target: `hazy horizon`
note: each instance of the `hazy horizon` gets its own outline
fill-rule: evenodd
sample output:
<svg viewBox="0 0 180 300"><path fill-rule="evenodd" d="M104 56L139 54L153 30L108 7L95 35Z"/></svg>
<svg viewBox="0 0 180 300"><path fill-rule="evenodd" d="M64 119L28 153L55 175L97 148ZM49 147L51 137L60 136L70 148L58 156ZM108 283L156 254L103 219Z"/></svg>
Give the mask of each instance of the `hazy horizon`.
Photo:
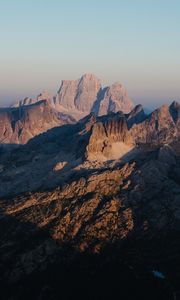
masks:
<svg viewBox="0 0 180 300"><path fill-rule="evenodd" d="M20 0L4 2L0 0L1 7L0 16L1 49L0 62L0 105L5 106L10 104L27 96L34 97L44 89L56 94L62 79L76 79L85 73L93 73L99 78L104 86L119 81L125 86L131 99L136 103L141 103L146 107L156 107L162 104L180 100L180 60L179 56L180 46L180 38L177 28L180 28L180 21L179 17L180 5L179 1L152 1L148 3L142 0L138 0L133 3L115 0L107 1L84 0L70 1L47 0L45 3L41 0L24 1Z"/></svg>

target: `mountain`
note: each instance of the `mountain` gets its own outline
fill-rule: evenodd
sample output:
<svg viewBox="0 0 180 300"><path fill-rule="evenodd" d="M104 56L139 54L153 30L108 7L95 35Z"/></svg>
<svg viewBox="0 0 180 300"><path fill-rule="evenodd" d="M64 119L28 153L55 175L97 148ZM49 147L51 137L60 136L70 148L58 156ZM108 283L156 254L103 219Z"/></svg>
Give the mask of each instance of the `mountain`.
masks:
<svg viewBox="0 0 180 300"><path fill-rule="evenodd" d="M133 107L133 103L128 96L127 92L123 86L119 83L116 83L109 87L102 88L101 84L98 78L92 74L84 74L80 79L76 80L63 80L58 91L56 96L52 96L46 91L41 94L36 98L32 99L30 98L26 98L23 100L18 102L13 106L22 106L27 105L43 100L47 100L50 105L59 112L72 116L74 119L78 120L86 116L92 111L99 115L107 114L110 112L124 111L122 112L128 113Z"/></svg>
<svg viewBox="0 0 180 300"><path fill-rule="evenodd" d="M124 112L129 112L133 106L132 100L131 102L126 91L121 84L116 83L111 86L112 87L102 88L99 80L92 74L85 74L78 80L71 81L63 80L56 96L52 96L48 91L44 91L35 98L31 98L27 97L11 106L10 108L2 109L0 107L0 144L16 144L23 144L36 135L46 131L49 129L62 124L74 122L86 116L91 112L93 112L97 115L105 115L111 112L123 111Z"/></svg>
<svg viewBox="0 0 180 300"><path fill-rule="evenodd" d="M75 124L66 124L52 129L31 139L28 143L15 150L0 155L0 202L1 216L0 221L1 295L5 295L3 299L72 299L76 297L83 299L88 290L89 299L108 299L120 293L122 299L174 299L170 296L179 293L179 257L180 207L179 203L180 189L180 157L171 144L167 145L167 136L160 140L161 145L157 143L155 150L137 146L132 133L133 127L139 126L136 121L128 130L128 116L121 113L114 113L98 117L92 113ZM169 108L164 106L157 110L140 123L145 129L150 125L150 132L155 131L156 135L167 128L166 120L173 120L170 113L174 105ZM130 146L126 154L133 153L129 157L121 152L122 148L117 148L120 154L113 159L111 149L114 143ZM157 270L165 279L161 281L153 275ZM158 126L152 126L153 120L158 122Z"/></svg>
<svg viewBox="0 0 180 300"><path fill-rule="evenodd" d="M76 81L63 81L56 97L43 93L34 100L27 99L16 107L0 109L0 130L1 144L20 145L6 152L6 147L0 149L0 271L1 296L2 300L11 299L114 299L118 298L125 299L178 299L180 272L180 244L179 240L180 224L180 104L174 101L170 106L164 105L147 115L141 105L133 107L123 87L119 84L115 84L110 87L102 88L98 80L92 75L86 75Z"/></svg>
<svg viewBox="0 0 180 300"><path fill-rule="evenodd" d="M101 167L105 164L115 160L124 162L134 158L138 154L155 150L164 145L168 144L178 152L178 142L180 135L177 126L179 122L177 118L175 124L171 115L172 106L163 106L156 110L149 116L144 115L140 106L136 107L130 114L124 114L121 112L113 113L103 116L96 116L96 114L92 113L79 121L74 123L53 111L46 100L30 106L24 106L20 110L16 108L9 112L3 112L4 122L1 128L2 136L7 139L3 141L10 144L27 142L26 145L10 153L1 154L0 161L1 167L3 171L0 175L0 196L10 194L14 191L18 193L26 192L38 189L43 185L54 187L63 179L68 181L69 173L71 177L74 171L81 168L85 170L94 167ZM19 119L19 111L22 113ZM6 131L2 130L6 127Z"/></svg>
<svg viewBox="0 0 180 300"><path fill-rule="evenodd" d="M22 100L18 101L20 102L15 103L10 107L18 107L34 104L40 101L45 100L50 104L53 105L53 96L47 91L43 91L43 92L39 94L36 98L31 98L27 97Z"/></svg>
<svg viewBox="0 0 180 300"><path fill-rule="evenodd" d="M135 106L127 115L126 113L127 125L128 123L128 128L131 128L134 124L138 124L143 122L147 117L147 114L145 113L143 108L142 105L138 104L140 105Z"/></svg>
<svg viewBox="0 0 180 300"><path fill-rule="evenodd" d="M95 123L92 128L92 129L87 148L87 156L89 160L94 160L105 161L114 159L118 159L131 150L134 146L132 137L128 131L127 124L125 117L120 113L115 114L111 114L106 118L99 118Z"/></svg>
<svg viewBox="0 0 180 300"><path fill-rule="evenodd" d="M139 123L140 124L134 124L131 129L132 134L136 140L136 142L141 144L154 146L172 142L175 138L179 137L179 120L180 120L178 112L178 104L176 107L174 103L173 102L170 106L166 105L164 105L154 111L149 115L145 119L144 121Z"/></svg>
<svg viewBox="0 0 180 300"><path fill-rule="evenodd" d="M11 145L18 144L25 144L28 140L37 135L53 127L68 123L73 121L72 118L56 112L49 104L46 100L39 100L39 101L29 105L23 105L19 107L8 108L4 109L0 109L0 144L7 144Z"/></svg>
<svg viewBox="0 0 180 300"><path fill-rule="evenodd" d="M179 103L174 101L171 105L170 104L169 110L174 122L179 130L180 128L180 105Z"/></svg>
<svg viewBox="0 0 180 300"><path fill-rule="evenodd" d="M60 88L56 97L55 104L56 109L60 111L68 111L69 114L76 117L78 119L90 113L95 102L98 96L98 94L101 89L101 85L99 81L94 75L90 74L86 74L83 76L78 80L72 81L62 81Z"/></svg>
<svg viewBox="0 0 180 300"><path fill-rule="evenodd" d="M129 98L127 92L123 86L119 83L116 83L111 86L105 89L105 91L104 96L100 102L99 108L98 115L104 115L111 112L116 112L121 111L125 113L127 113L131 111L133 107L134 106L132 102Z"/></svg>

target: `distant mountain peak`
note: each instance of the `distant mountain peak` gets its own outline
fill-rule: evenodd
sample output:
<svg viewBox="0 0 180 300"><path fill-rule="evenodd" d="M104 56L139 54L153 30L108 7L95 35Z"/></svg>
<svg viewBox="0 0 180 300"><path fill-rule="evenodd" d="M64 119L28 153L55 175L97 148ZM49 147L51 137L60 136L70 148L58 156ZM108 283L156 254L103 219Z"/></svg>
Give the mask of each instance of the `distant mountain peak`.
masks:
<svg viewBox="0 0 180 300"><path fill-rule="evenodd" d="M47 100L53 108L54 108L59 112L71 115L74 119L78 120L84 117L93 111L98 115L102 115L107 114L112 111L112 112L116 112L120 110L126 113L130 112L134 106L126 90L121 83L117 82L106 88L102 88L100 80L92 73L84 73L80 79L74 80L62 80L60 87L55 97L45 90L41 93L34 99L28 97L18 102L13 106L22 106L31 104L39 101L40 100Z"/></svg>

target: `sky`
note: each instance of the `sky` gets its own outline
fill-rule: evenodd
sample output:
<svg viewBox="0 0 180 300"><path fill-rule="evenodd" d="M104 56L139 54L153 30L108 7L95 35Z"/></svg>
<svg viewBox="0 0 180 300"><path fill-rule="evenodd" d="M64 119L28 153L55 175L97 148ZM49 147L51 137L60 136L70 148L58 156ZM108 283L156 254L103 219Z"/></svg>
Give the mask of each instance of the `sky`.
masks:
<svg viewBox="0 0 180 300"><path fill-rule="evenodd" d="M156 107L162 104L180 100L180 0L172 0L78 0L0 0L0 105L4 106L28 96L32 97L44 90L56 93L62 79L76 79L85 73L93 73L106 85L119 81L126 87L130 96L135 103L141 103L147 107Z"/></svg>

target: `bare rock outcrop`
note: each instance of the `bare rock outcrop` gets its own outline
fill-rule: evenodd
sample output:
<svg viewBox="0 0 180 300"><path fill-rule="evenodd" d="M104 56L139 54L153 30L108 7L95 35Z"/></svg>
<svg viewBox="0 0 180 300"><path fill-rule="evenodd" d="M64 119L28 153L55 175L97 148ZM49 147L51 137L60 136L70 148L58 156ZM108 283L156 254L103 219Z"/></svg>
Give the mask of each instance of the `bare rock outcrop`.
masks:
<svg viewBox="0 0 180 300"><path fill-rule="evenodd" d="M175 138L179 136L179 133L177 125L174 121L174 119L171 113L172 111L172 106L169 107L168 105L164 105L154 111L142 122L138 124L134 124L131 129L131 131L132 135L138 144L144 144L150 146L162 145L163 144L172 142Z"/></svg>
<svg viewBox="0 0 180 300"><path fill-rule="evenodd" d="M51 95L48 91L44 90L46 91L42 91L42 93L40 93L37 97L33 98L29 97L26 97L22 100L18 101L18 102L13 104L13 105L10 106L13 107L19 107L29 105L31 105L43 100L46 100L49 104L53 106L53 95Z"/></svg>
<svg viewBox="0 0 180 300"><path fill-rule="evenodd" d="M89 160L101 160L103 161L113 159L117 159L128 153L133 147L133 140L128 130L126 120L124 116L119 113L112 115L107 118L103 120L100 119L93 125L92 130L87 148L87 156Z"/></svg>
<svg viewBox="0 0 180 300"><path fill-rule="evenodd" d="M98 96L99 91L101 90L101 86L100 82L94 75L90 74L85 74L80 80L78 84L78 90L75 99L75 106L78 110L86 113L87 115L87 112L90 113L95 102Z"/></svg>
<svg viewBox="0 0 180 300"><path fill-rule="evenodd" d="M17 144L25 144L28 140L41 133L46 131L51 128L65 124L72 120L66 118L66 117L59 114L52 108L46 100L45 101L41 100L31 105L25 105L15 108L0 109L0 144L8 144L12 145Z"/></svg>
<svg viewBox="0 0 180 300"><path fill-rule="evenodd" d="M63 290L66 299L74 299L74 291L81 291L84 299L85 292L90 289L93 300L97 289L91 282L99 282L105 272L102 282L103 290L117 266L117 284L119 293L119 274L121 270L121 279L126 283L124 299L127 295L127 288L130 278L133 278L133 287L139 283L140 295L142 296L142 281L144 277L148 284L155 266L159 266L171 278L166 280L172 296L172 279L175 287L179 291L179 270L177 279L174 274L178 267L180 246L179 240L180 226L180 158L175 152L171 145L165 143L174 137L174 131L171 132L172 136L167 136L167 121L171 122L174 130L177 123L173 119L169 109L165 106L156 111L141 123L135 122L129 131L127 124L127 117L120 113L113 113L107 116L98 117L92 113L77 123L59 126L31 139L28 143L9 153L0 155L0 271L1 293L6 292L6 299L51 299L61 299ZM142 124L146 124L143 134L152 141L159 136L162 131L166 133L158 141L154 150L142 151L127 162L121 160L107 161L112 158L112 152L113 144L129 145L133 143L132 129ZM46 101L34 111L46 112L46 120L52 121L48 103ZM95 154L97 160L99 153L105 157L105 161L90 161L86 155ZM34 118L29 109L35 110L33 105L22 113L29 119ZM70 297L66 297L71 283L75 287ZM111 299L116 273L109 288ZM97 299L106 298L107 294L100 289L100 295ZM18 109L14 109L10 119L16 121L16 113ZM147 299L147 289L140 299ZM82 281L87 283L86 288L82 291ZM33 123L33 128L25 127L29 130L39 126ZM38 117L41 125L41 117L38 112ZM9 112L5 111L3 116L7 116ZM19 119L14 124L15 130ZM54 294L54 290L58 293L58 297ZM114 267L107 269L106 265ZM167 299L162 296L158 299ZM132 117L137 116L133 112ZM79 290L75 289L80 286Z"/></svg>
<svg viewBox="0 0 180 300"><path fill-rule="evenodd" d="M109 112L113 112L122 111L125 113L129 113L133 107L133 103L128 96L127 92L124 87L120 83L116 83L109 87L102 88L100 81L95 75L91 74L84 74L80 79L76 80L62 80L61 84L56 96L52 96L51 94L46 91L43 92L35 98L31 98L27 97L24 99L13 105L13 107L19 107L32 104L42 100L46 100L51 106L59 112L72 116L74 119L79 120L87 115L91 112L94 112L98 115L108 114Z"/></svg>
<svg viewBox="0 0 180 300"><path fill-rule="evenodd" d="M127 114L126 115L127 122L128 126L128 128L131 128L134 124L138 124L143 122L147 117L147 116L144 111L143 106L139 104L140 105L137 105Z"/></svg>
<svg viewBox="0 0 180 300"><path fill-rule="evenodd" d="M104 96L100 103L100 105L98 113L100 115L105 115L111 112L116 112L121 111L125 113L129 113L132 109L134 106L133 102L131 101L125 88L119 83L114 83L113 85L107 88Z"/></svg>
<svg viewBox="0 0 180 300"><path fill-rule="evenodd" d="M68 113L77 119L79 119L90 113L94 104L94 103L97 99L97 96L100 90L101 90L101 86L100 82L94 75L90 74L85 74L78 80L63 80L61 84L60 88L54 101L54 105L57 110L63 112L68 111Z"/></svg>

